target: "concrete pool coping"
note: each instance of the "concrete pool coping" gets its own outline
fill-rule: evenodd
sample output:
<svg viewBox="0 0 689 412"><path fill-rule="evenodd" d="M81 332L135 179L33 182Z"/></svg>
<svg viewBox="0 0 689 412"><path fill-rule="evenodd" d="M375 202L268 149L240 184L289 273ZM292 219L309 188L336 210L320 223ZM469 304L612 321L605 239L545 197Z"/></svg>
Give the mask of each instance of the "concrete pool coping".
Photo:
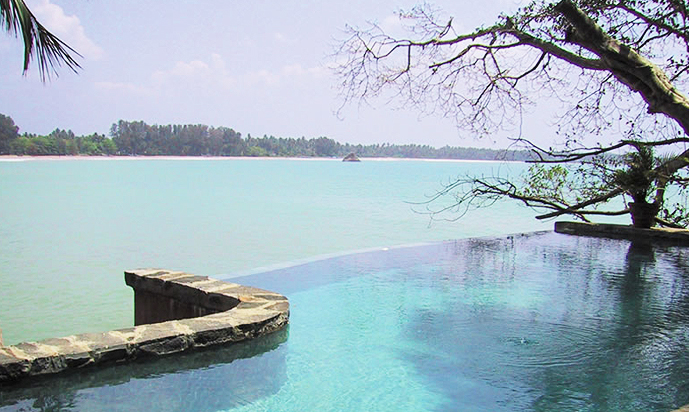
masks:
<svg viewBox="0 0 689 412"><path fill-rule="evenodd" d="M138 358L164 356L194 349L238 342L264 335L282 329L289 321L289 304L287 298L277 293L182 272L158 269L140 269L125 272L125 282L135 290L135 327L99 333L88 333L0 347L0 385L16 382L32 376L42 376L111 363L131 361Z"/></svg>
<svg viewBox="0 0 689 412"><path fill-rule="evenodd" d="M604 237L617 239L642 240L656 240L667 241L682 245L689 245L689 230L684 229L661 228L657 227L646 229L636 228L630 225L575 222L560 221L555 223L554 231L557 233L574 235L587 236Z"/></svg>

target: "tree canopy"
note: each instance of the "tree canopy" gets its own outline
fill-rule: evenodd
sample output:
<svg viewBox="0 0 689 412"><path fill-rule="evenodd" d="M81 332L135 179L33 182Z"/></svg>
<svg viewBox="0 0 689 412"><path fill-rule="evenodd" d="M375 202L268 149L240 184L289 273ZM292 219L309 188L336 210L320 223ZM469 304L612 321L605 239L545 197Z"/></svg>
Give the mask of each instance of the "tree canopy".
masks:
<svg viewBox="0 0 689 412"><path fill-rule="evenodd" d="M0 114L0 154L5 154L9 153L9 145L12 140L17 138L19 129L15 124L11 117Z"/></svg>
<svg viewBox="0 0 689 412"><path fill-rule="evenodd" d="M667 216L677 213L664 206L667 185L675 185L675 192L683 193L685 187L682 173L688 165L689 100L681 90L686 87L689 76L689 30L687 26L687 5L685 0L562 0L557 2L535 1L511 15L500 15L495 23L467 32L457 31L452 18L441 19L438 11L424 5L399 14L409 30L407 39L392 37L375 24L363 29L348 27L348 37L338 48L341 64L336 68L341 80L340 86L344 102L393 95L403 105L409 105L427 113L436 113L453 119L459 128L483 136L505 130L512 131L514 140L541 157L539 163L522 182L496 177L488 179L468 177L448 186L440 195L453 194L458 198L455 207L480 207L504 197L519 200L532 207L546 211L541 218L570 214L585 220L591 215L636 213L633 204L648 203ZM564 107L557 119L558 128L551 147L539 147L519 132L524 112L540 102L550 102L554 99ZM613 178L625 174L638 178L643 174L647 192L655 190L654 198L635 196L627 180ZM600 210L601 206L618 196L623 196L625 208L616 210ZM638 159L645 156L653 158L641 173ZM612 136L618 141L608 145L600 143L601 136ZM653 154L652 147L673 155L658 157ZM671 222L651 219L672 225L683 220Z"/></svg>
<svg viewBox="0 0 689 412"><path fill-rule="evenodd" d="M532 155L526 151L513 151L445 146L441 148L414 144L397 145L388 143L363 145L347 143L343 144L324 136L313 138L300 138L265 136L257 138L250 135L245 136L227 127L215 127L199 124L177 125L150 125L143 121L119 121L111 126L110 137L96 133L78 137L70 130L56 129L46 136L25 133L19 136L18 128L10 117L0 114L0 154L23 155L109 155L132 156L213 156L318 157L342 157L354 151L361 157L378 157L444 159L501 160L526 160Z"/></svg>

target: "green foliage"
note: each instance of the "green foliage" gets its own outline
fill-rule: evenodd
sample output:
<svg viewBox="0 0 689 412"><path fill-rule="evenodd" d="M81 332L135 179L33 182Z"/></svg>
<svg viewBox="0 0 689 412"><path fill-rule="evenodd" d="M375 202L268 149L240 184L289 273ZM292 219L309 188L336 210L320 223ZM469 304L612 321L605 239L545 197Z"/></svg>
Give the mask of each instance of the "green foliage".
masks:
<svg viewBox="0 0 689 412"><path fill-rule="evenodd" d="M130 122L121 120L112 126L110 133L120 155L229 156L306 157L342 157L349 153L353 152L362 157L433 158L491 160L520 160L531 159L528 151L504 151L484 149L451 147L447 146L437 149L430 146L413 144L401 145L382 144L362 145L342 144L325 136L311 139L301 138L278 138L274 136L253 137L249 134L245 139L232 129L223 127L215 128L203 125L148 125L142 121Z"/></svg>
<svg viewBox="0 0 689 412"><path fill-rule="evenodd" d="M113 155L117 153L117 148L114 142L104 135L95 134L84 136L77 136L70 130L56 129L47 136L28 134L18 136L18 129L10 117L0 114L0 154L25 155L39 156L44 155Z"/></svg>
<svg viewBox="0 0 689 412"><path fill-rule="evenodd" d="M28 154L27 149L29 145L29 137L23 136L15 139L9 142L9 153L12 154L21 155Z"/></svg>
<svg viewBox="0 0 689 412"><path fill-rule="evenodd" d="M560 165L547 166L542 164L535 164L530 167L526 178L524 192L526 196L543 197L547 192L549 196L563 199L565 196L565 191L570 185L569 177L571 172L567 167Z"/></svg>
<svg viewBox="0 0 689 412"><path fill-rule="evenodd" d="M18 132L19 128L15 124L12 118L6 115L0 114L0 154L9 154L10 146L10 142L18 137Z"/></svg>
<svg viewBox="0 0 689 412"><path fill-rule="evenodd" d="M252 146L248 147L246 152L246 156L255 157L266 157L268 156L268 152L262 147L258 146Z"/></svg>
<svg viewBox="0 0 689 412"><path fill-rule="evenodd" d="M654 188L655 179L654 174L654 170L658 165L651 147L639 145L637 151L628 153L624 155L623 162L624 169L615 170L613 183L622 189L631 196L634 202L642 203L646 203L647 198Z"/></svg>
<svg viewBox="0 0 689 412"><path fill-rule="evenodd" d="M560 204L576 204L596 196L609 189L608 178L601 168L610 163L609 158L601 156L582 163L562 164L550 164L536 163L530 167L523 180L521 193L526 196L534 198L540 198Z"/></svg>
<svg viewBox="0 0 689 412"><path fill-rule="evenodd" d="M595 214L594 210L618 196L625 198L625 204L629 206L629 213L637 213L626 198L628 196L635 204L653 206L653 213L658 212L658 216L666 226L686 227L689 222L689 189L689 173L683 167L668 174L663 172L663 165L681 158L674 156L656 156L651 146L638 142L631 142L633 150L622 155L600 155L587 158L581 162L573 163L548 164L538 163L531 166L518 190L514 192L519 199L529 199L533 203L536 198L542 207L564 210L573 205L584 205L571 214L583 219L585 214ZM625 211L617 212L601 212L597 214L620 214ZM606 196L611 193L615 196Z"/></svg>
<svg viewBox="0 0 689 412"><path fill-rule="evenodd" d="M231 128L200 125L149 125L142 121L119 121L110 128L110 138L96 133L86 136L77 136L70 130L56 129L47 136L28 135L19 136L11 118L0 114L0 148L5 147L4 151L0 150L0 154L27 155L113 155L136 156L235 156L266 157L343 157L352 151L360 157L383 157L406 158L491 160L523 160L532 159L529 151L510 151L446 146L438 149L427 145L408 144L404 145L381 144L363 145L342 144L327 137L311 138L279 138L272 136L255 138L248 134L246 138ZM3 130L7 130L7 138L3 141Z"/></svg>

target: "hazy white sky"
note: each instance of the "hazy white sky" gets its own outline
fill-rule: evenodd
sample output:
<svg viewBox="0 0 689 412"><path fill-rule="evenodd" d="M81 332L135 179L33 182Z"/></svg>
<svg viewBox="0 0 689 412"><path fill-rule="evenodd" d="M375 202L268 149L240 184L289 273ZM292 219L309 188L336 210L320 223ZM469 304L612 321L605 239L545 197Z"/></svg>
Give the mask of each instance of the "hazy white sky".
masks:
<svg viewBox="0 0 689 412"><path fill-rule="evenodd" d="M434 117L420 117L416 112L392 110L382 100L369 107L346 106L341 120L334 114L340 104L335 87L336 78L327 68L336 39L341 37L345 25L365 26L367 21L394 25L394 11L414 6L417 0L332 0L328 1L306 0L177 0L173 2L160 0L25 0L40 21L84 56L80 61L83 68L78 75L62 69L58 78L42 85L34 64L27 76L21 76L23 47L20 39L0 34L0 113L11 116L22 132L46 134L56 128L71 129L77 134L106 133L116 120L143 120L150 124L178 124L195 123L231 127L245 136L312 137L326 136L342 142L361 143L408 143L485 147L508 146L503 139L478 141L457 131L450 120ZM515 10L519 0L445 0L432 2L468 29L493 22L501 10ZM532 132L547 135L546 120L534 120L527 126Z"/></svg>

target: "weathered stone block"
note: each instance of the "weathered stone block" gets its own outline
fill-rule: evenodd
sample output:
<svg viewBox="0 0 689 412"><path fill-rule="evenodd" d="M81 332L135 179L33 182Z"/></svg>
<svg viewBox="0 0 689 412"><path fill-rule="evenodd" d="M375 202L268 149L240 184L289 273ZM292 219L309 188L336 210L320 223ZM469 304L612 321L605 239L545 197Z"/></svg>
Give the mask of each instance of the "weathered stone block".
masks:
<svg viewBox="0 0 689 412"><path fill-rule="evenodd" d="M185 351L193 345L193 340L188 336L177 336L175 337L166 337L144 343L138 346L138 354L146 356L161 356Z"/></svg>
<svg viewBox="0 0 689 412"><path fill-rule="evenodd" d="M31 362L27 359L20 358L1 350L0 351L0 386L4 382L12 382L20 379L29 374L31 367Z"/></svg>
<svg viewBox="0 0 689 412"><path fill-rule="evenodd" d="M131 357L130 354L132 350L128 344L120 344L108 346L98 347L93 351L93 358L94 362L99 363L105 363L115 361L125 360Z"/></svg>
<svg viewBox="0 0 689 412"><path fill-rule="evenodd" d="M87 352L80 352L82 353L77 353L65 355L64 360L65 358L65 364L68 369L75 369L80 368L91 365L95 363L95 361L91 354Z"/></svg>

